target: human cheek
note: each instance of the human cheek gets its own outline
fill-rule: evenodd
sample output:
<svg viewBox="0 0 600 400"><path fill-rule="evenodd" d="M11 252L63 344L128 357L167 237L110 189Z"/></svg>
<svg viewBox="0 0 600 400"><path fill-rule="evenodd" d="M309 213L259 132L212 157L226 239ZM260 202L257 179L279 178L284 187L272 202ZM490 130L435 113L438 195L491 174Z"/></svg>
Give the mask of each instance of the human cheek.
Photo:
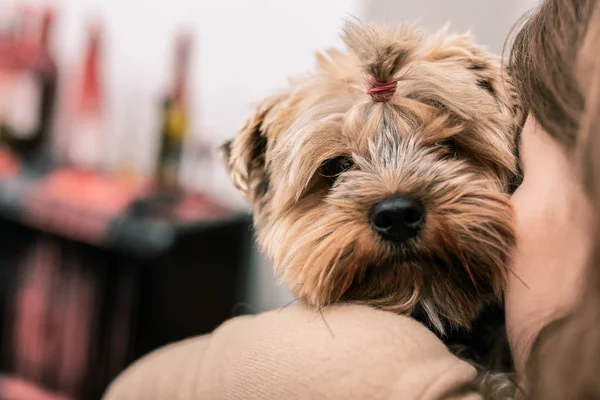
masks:
<svg viewBox="0 0 600 400"><path fill-rule="evenodd" d="M524 364L530 343L543 325L544 318L554 306L548 298L554 290L556 274L550 270L554 268L546 261L553 258L547 251L553 251L557 248L548 245L555 230L561 228L556 226L556 197L550 196L551 187L545 187L543 177L534 179L531 173L512 197L517 233L517 245L512 254L509 274L507 278L505 298L507 330L518 373Z"/></svg>
<svg viewBox="0 0 600 400"><path fill-rule="evenodd" d="M571 175L567 173L569 165L556 163L535 170L531 168L522 185L512 198L517 232L517 245L512 254L510 269L506 285L505 299L507 330L517 369L520 372L527 356L529 347L541 328L552 320L567 312L578 297L582 267L589 250L585 240L589 235L585 226L590 220L585 201L580 189L573 181Z"/></svg>

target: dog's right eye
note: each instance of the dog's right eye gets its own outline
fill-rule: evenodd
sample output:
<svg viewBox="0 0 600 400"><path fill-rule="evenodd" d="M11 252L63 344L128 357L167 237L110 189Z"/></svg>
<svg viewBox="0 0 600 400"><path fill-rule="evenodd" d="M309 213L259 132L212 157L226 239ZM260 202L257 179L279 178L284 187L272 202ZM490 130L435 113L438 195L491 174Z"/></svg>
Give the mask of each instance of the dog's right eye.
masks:
<svg viewBox="0 0 600 400"><path fill-rule="evenodd" d="M457 148L455 140L453 138L449 138L435 143L435 146L439 148L444 150L443 154L444 158L457 158L458 154L457 152Z"/></svg>
<svg viewBox="0 0 600 400"><path fill-rule="evenodd" d="M320 171L321 175L329 180L333 183L337 178L342 173L349 170L353 167L354 163L349 157L345 156L340 156L327 160L321 165Z"/></svg>

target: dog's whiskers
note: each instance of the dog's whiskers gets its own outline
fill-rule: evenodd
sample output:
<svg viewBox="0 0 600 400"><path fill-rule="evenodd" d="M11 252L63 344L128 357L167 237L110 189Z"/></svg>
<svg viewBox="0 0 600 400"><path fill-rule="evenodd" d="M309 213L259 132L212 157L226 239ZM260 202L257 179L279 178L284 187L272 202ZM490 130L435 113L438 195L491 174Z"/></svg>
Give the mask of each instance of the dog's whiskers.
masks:
<svg viewBox="0 0 600 400"><path fill-rule="evenodd" d="M280 312L282 311L295 302L299 301L297 300L299 299L295 298L294 299L284 305L278 309L278 312Z"/></svg>
<svg viewBox="0 0 600 400"><path fill-rule="evenodd" d="M326 306L321 306L318 310L318 312L320 315L323 321L330 333L333 338L335 338L335 336L332 330L326 320L323 311L322 313L322 309Z"/></svg>
<svg viewBox="0 0 600 400"><path fill-rule="evenodd" d="M521 284L528 289L530 289L529 285L512 269L513 268L507 267L507 269L516 279L520 281Z"/></svg>

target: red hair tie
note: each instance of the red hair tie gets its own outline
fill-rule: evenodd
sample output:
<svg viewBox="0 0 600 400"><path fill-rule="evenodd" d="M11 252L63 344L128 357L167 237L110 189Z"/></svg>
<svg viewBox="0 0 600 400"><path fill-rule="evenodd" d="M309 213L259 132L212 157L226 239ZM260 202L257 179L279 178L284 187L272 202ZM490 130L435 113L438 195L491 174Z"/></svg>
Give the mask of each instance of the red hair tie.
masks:
<svg viewBox="0 0 600 400"><path fill-rule="evenodd" d="M394 80L386 82L381 82L377 81L375 77L371 76L370 81L372 87L365 92L370 95L374 101L381 102L386 102L390 100L396 91L398 81Z"/></svg>

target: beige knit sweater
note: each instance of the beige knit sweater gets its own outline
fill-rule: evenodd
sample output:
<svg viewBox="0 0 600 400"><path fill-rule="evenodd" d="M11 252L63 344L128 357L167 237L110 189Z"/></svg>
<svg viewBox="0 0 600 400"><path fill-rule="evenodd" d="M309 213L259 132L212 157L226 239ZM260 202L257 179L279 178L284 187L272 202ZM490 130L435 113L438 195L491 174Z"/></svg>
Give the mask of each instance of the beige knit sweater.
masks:
<svg viewBox="0 0 600 400"><path fill-rule="evenodd" d="M412 319L362 306L345 305L323 309L323 319L320 314L300 306L290 307L253 316L235 318L225 323L210 335L193 338L160 349L140 360L123 373L111 386L105 395L104 400L209 400L218 399L231 400L360 399L454 399L473 400L481 398L467 389L475 374L474 368L450 354L443 344L427 329Z"/></svg>

